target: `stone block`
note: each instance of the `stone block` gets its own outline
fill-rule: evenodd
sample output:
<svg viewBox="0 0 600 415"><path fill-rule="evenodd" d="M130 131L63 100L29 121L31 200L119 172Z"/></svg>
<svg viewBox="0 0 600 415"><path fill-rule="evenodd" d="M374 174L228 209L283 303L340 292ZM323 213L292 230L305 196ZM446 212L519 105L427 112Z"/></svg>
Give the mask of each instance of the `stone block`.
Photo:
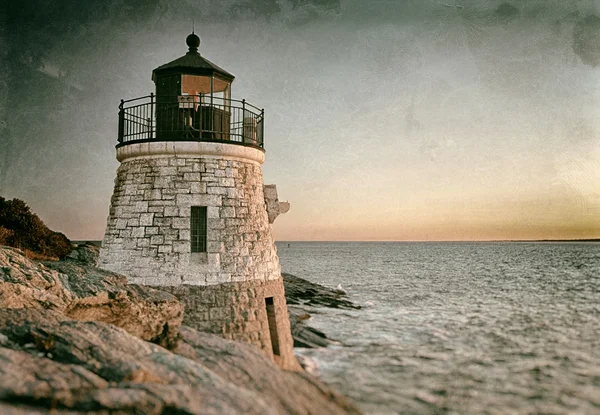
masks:
<svg viewBox="0 0 600 415"><path fill-rule="evenodd" d="M200 173L184 173L183 176L183 180L187 182L198 182L201 180L201 176Z"/></svg>
<svg viewBox="0 0 600 415"><path fill-rule="evenodd" d="M231 207L224 207L220 209L220 217L223 218L234 218L235 216L235 208Z"/></svg>
<svg viewBox="0 0 600 415"><path fill-rule="evenodd" d="M154 167L158 167L167 166L169 165L169 160L171 159L165 158L157 158L152 160L152 163Z"/></svg>
<svg viewBox="0 0 600 415"><path fill-rule="evenodd" d="M191 249L190 244L189 242L185 241L174 241L173 244L173 252L185 253L189 253Z"/></svg>
<svg viewBox="0 0 600 415"><path fill-rule="evenodd" d="M181 208L193 206L220 206L222 202L221 201L221 197L217 195L199 194L178 194L176 197L176 205Z"/></svg>
<svg viewBox="0 0 600 415"><path fill-rule="evenodd" d="M128 220L126 219L117 219L116 224L116 229L123 230L127 228Z"/></svg>
<svg viewBox="0 0 600 415"><path fill-rule="evenodd" d="M148 238L138 238L136 242L137 247L140 248L146 248L150 246L150 239Z"/></svg>
<svg viewBox="0 0 600 415"><path fill-rule="evenodd" d="M214 321L217 320L224 320L228 318L229 316L229 307L214 307L209 310L209 314L210 320Z"/></svg>
<svg viewBox="0 0 600 415"><path fill-rule="evenodd" d="M165 217L169 217L178 216L179 214L179 208L177 207L173 207L169 206L164 208L164 215Z"/></svg>
<svg viewBox="0 0 600 415"><path fill-rule="evenodd" d="M207 171L204 175L203 174L201 180L202 182L211 183L216 183L218 182L218 178L214 177L214 174L210 172Z"/></svg>
<svg viewBox="0 0 600 415"><path fill-rule="evenodd" d="M150 245L160 245L164 244L164 236L162 235L152 235L150 239Z"/></svg>
<svg viewBox="0 0 600 415"><path fill-rule="evenodd" d="M158 206L164 207L167 206L175 206L175 201L173 200L165 200L166 195L163 195L163 200L154 200L147 202L149 203L149 207Z"/></svg>
<svg viewBox="0 0 600 415"><path fill-rule="evenodd" d="M209 218L208 217L207 222L208 229L219 230L223 230L225 227L224 220L220 219L215 219Z"/></svg>
<svg viewBox="0 0 600 415"><path fill-rule="evenodd" d="M240 207L236 209L236 214L238 218L242 218L248 216L248 214L249 212L247 207Z"/></svg>
<svg viewBox="0 0 600 415"><path fill-rule="evenodd" d="M162 193L161 189L153 189L148 191L148 195L146 197L147 200L161 200L162 198Z"/></svg>
<svg viewBox="0 0 600 415"><path fill-rule="evenodd" d="M162 217L164 218L155 218L153 224L155 225L153 226L164 227L170 227L172 224L172 220L174 220L170 217L166 218Z"/></svg>
<svg viewBox="0 0 600 415"><path fill-rule="evenodd" d="M219 181L220 186L227 187L233 187L235 186L235 182L233 178L229 178L226 177L222 178Z"/></svg>
<svg viewBox="0 0 600 415"><path fill-rule="evenodd" d="M168 188L170 187L172 182L171 178L167 177L158 177L154 182L154 188L160 189L161 188Z"/></svg>
<svg viewBox="0 0 600 415"><path fill-rule="evenodd" d="M137 218L133 219L128 219L127 222L127 226L130 227L138 227L139 225L139 219Z"/></svg>
<svg viewBox="0 0 600 415"><path fill-rule="evenodd" d="M236 271L236 264L233 262L229 262L231 263L222 264L221 269L222 271L226 273L231 273L233 276ZM235 278L234 280L232 276L232 280L235 281Z"/></svg>
<svg viewBox="0 0 600 415"><path fill-rule="evenodd" d="M178 229L189 229L190 225L190 220L187 218L180 218L176 217L174 218L173 219L173 225L172 223L173 228Z"/></svg>
<svg viewBox="0 0 600 415"><path fill-rule="evenodd" d="M207 242L207 251L210 252L217 252L221 253L225 252L225 247L223 242L217 241Z"/></svg>
<svg viewBox="0 0 600 415"><path fill-rule="evenodd" d="M175 189L187 189L189 190L191 186L191 183L187 181L182 181L184 182L178 181L176 182L175 183ZM188 174L187 172L186 174ZM190 172L189 174L191 174Z"/></svg>
<svg viewBox="0 0 600 415"><path fill-rule="evenodd" d="M162 177L169 176L176 176L177 174L177 167L173 165L172 166L155 168L154 171L159 176L164 176Z"/></svg>
<svg viewBox="0 0 600 415"><path fill-rule="evenodd" d="M250 321L246 322L244 331L249 332L258 332L262 330L261 322L260 320L256 320L254 321Z"/></svg>
<svg viewBox="0 0 600 415"><path fill-rule="evenodd" d="M131 237L131 228L127 228L119 231L119 237L122 238L127 238Z"/></svg>
<svg viewBox="0 0 600 415"><path fill-rule="evenodd" d="M147 201L139 201L134 203L134 212L147 212L149 206Z"/></svg>
<svg viewBox="0 0 600 415"><path fill-rule="evenodd" d="M157 227L151 226L153 227L146 227L145 230L145 235L148 236L157 235L159 230L159 228Z"/></svg>
<svg viewBox="0 0 600 415"><path fill-rule="evenodd" d="M142 226L151 226L153 225L154 213L141 213L139 217L139 225Z"/></svg>
<svg viewBox="0 0 600 415"><path fill-rule="evenodd" d="M145 235L145 228L143 227L138 227L140 226L132 228L131 236L135 238L143 238Z"/></svg>
<svg viewBox="0 0 600 415"><path fill-rule="evenodd" d="M221 196L227 195L227 189L219 186L216 187L208 187L207 189L207 193L213 195L223 195Z"/></svg>
<svg viewBox="0 0 600 415"><path fill-rule="evenodd" d="M204 182L193 182L191 183L190 184L190 189L191 193L196 193L203 194L207 192L207 184Z"/></svg>
<svg viewBox="0 0 600 415"><path fill-rule="evenodd" d="M219 276L220 281L224 282L228 282L232 281L232 275L231 273L227 273L221 272L220 271Z"/></svg>
<svg viewBox="0 0 600 415"><path fill-rule="evenodd" d="M208 206L207 209L207 217L208 219L212 219L219 218L219 212L220 208L212 206Z"/></svg>
<svg viewBox="0 0 600 415"><path fill-rule="evenodd" d="M172 245L167 245L163 244L163 245L158 246L158 252L161 253L170 253L174 250L173 249Z"/></svg>
<svg viewBox="0 0 600 415"><path fill-rule="evenodd" d="M241 190L234 187L232 187L226 189L226 197L229 198L234 199L243 198L243 194Z"/></svg>
<svg viewBox="0 0 600 415"><path fill-rule="evenodd" d="M128 250L133 250L137 248L137 239L130 238L126 238L128 239L125 239L123 245L123 249Z"/></svg>

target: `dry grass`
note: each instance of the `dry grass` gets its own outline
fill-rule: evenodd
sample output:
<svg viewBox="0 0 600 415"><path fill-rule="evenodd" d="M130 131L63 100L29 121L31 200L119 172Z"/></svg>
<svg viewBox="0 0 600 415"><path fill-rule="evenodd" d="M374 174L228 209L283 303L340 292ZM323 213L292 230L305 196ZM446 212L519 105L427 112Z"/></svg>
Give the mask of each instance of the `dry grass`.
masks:
<svg viewBox="0 0 600 415"><path fill-rule="evenodd" d="M30 259L34 260L43 261L59 261L59 258L45 255L37 253L27 249L25 249L24 252L25 256Z"/></svg>

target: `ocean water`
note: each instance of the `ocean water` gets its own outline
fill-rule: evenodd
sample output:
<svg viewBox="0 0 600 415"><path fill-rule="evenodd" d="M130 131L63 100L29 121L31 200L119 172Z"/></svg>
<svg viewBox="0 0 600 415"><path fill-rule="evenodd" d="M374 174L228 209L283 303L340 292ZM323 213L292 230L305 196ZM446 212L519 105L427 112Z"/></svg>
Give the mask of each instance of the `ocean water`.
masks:
<svg viewBox="0 0 600 415"><path fill-rule="evenodd" d="M334 288L340 283L355 303L368 306L360 310L316 309L308 323L341 341L342 345L318 349L296 349L316 363L322 379L354 400L368 414L490 413L495 414L600 414L600 243L318 243L278 242L277 247L283 271Z"/></svg>

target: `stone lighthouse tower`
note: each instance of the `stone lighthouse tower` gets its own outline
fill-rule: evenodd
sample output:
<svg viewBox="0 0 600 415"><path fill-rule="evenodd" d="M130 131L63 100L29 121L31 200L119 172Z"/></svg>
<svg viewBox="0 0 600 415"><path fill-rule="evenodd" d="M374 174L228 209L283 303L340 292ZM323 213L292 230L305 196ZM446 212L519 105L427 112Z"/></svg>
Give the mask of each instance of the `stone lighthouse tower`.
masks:
<svg viewBox="0 0 600 415"><path fill-rule="evenodd" d="M246 101L231 99L231 86L235 77L198 54L201 39L193 33L185 39L190 50L183 56L153 70L152 77L157 91L145 97L121 101L119 112L117 158L120 162L99 261L101 268L126 275L132 283L155 286L173 293L186 305L184 324L206 331L220 334L227 338L249 342L259 347L284 368L296 369L297 364L292 351L293 346L280 269L270 225L277 215L290 207L278 202L275 186L264 186L261 166L264 161L264 111Z"/></svg>

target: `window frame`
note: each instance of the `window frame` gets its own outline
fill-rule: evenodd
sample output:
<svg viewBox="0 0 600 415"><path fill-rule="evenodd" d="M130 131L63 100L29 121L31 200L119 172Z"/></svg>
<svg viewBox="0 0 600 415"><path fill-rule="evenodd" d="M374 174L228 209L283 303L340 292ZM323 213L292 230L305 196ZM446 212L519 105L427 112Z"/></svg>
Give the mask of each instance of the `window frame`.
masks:
<svg viewBox="0 0 600 415"><path fill-rule="evenodd" d="M207 253L207 233L208 235L207 226L207 206L190 206L190 247L191 253Z"/></svg>

